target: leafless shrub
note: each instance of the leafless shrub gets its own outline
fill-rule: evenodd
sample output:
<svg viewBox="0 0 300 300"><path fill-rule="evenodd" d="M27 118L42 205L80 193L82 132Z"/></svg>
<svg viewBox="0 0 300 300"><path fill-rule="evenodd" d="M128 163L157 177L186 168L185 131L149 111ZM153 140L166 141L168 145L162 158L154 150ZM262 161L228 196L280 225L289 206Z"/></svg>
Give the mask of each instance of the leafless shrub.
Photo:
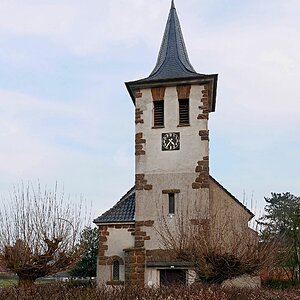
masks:
<svg viewBox="0 0 300 300"><path fill-rule="evenodd" d="M58 193L57 183L53 190L47 189L43 190L39 184L36 189L31 185L26 186L22 185L15 188L8 205L4 206L0 209L0 252L7 268L17 274L19 278L19 284L24 285L31 285L37 278L52 274L66 270L79 260L84 246L80 243L80 235L86 221L86 210L83 210L82 204L71 203L70 199L66 200L63 192Z"/></svg>
<svg viewBox="0 0 300 300"><path fill-rule="evenodd" d="M157 288L143 288L132 287L128 288L120 287L115 288L111 287L87 288L74 287L67 284L48 284L46 285L37 285L27 289L20 288L16 287L3 289L0 290L0 299L12 300L14 299L23 300L27 299L34 300L93 300L97 299L102 300L150 300L154 299L159 300L221 300L275 300L273 299L283 300L287 299L292 300L300 300L299 290L293 289L284 291L265 289L248 289L222 288L218 285L210 285L198 284L190 286L176 286Z"/></svg>
<svg viewBox="0 0 300 300"><path fill-rule="evenodd" d="M280 239L265 240L264 242L260 242L257 232L247 226L247 224L240 223L234 218L228 214L220 216L216 214L207 219L199 218L190 219L189 208L185 211L179 210L174 218L170 219L163 214L160 216L160 223L156 230L160 238L163 247L173 253L177 259L191 263L199 279L206 282L220 283L226 280L246 274L253 275L257 275L259 271L274 264L278 258L278 250L281 243Z"/></svg>

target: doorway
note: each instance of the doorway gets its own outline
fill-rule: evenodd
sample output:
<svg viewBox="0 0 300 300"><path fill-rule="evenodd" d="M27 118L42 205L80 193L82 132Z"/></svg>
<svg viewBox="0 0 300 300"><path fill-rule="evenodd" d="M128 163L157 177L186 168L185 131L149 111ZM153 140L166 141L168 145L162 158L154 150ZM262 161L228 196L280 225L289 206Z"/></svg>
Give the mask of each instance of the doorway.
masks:
<svg viewBox="0 0 300 300"><path fill-rule="evenodd" d="M160 272L160 285L167 286L167 285L178 284L186 284L186 270L178 269L161 269Z"/></svg>

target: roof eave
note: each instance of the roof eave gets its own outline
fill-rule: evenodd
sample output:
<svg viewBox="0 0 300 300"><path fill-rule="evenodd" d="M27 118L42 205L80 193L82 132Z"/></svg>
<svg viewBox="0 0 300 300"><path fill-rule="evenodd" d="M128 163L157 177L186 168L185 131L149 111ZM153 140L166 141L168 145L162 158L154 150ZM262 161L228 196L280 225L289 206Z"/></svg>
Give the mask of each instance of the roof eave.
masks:
<svg viewBox="0 0 300 300"><path fill-rule="evenodd" d="M170 260L172 261L152 261L146 262L146 266L149 267L157 267L172 268L181 268L194 267L195 265L195 263L186 261L174 261Z"/></svg>
<svg viewBox="0 0 300 300"><path fill-rule="evenodd" d="M93 223L97 225L112 225L116 224L120 225L122 224L126 225L131 224L135 224L135 221L133 220L116 221L97 221L97 219L93 220Z"/></svg>
<svg viewBox="0 0 300 300"><path fill-rule="evenodd" d="M188 77L161 79L150 80L146 78L139 80L126 82L125 84L134 105L135 105L135 90L143 88L149 88L157 86L171 86L177 84L191 84L202 83L200 84L210 83L211 87L212 94L211 101L211 112L215 111L216 104L217 84L218 78L218 74L207 74L209 75L202 74L198 74L192 77Z"/></svg>

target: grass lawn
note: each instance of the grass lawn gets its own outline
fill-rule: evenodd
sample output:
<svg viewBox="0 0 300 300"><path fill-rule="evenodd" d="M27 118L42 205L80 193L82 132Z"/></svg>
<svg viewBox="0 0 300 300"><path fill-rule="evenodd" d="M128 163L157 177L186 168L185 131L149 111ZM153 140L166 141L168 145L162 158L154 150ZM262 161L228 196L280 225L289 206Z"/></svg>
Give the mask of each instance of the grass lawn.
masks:
<svg viewBox="0 0 300 300"><path fill-rule="evenodd" d="M16 278L0 278L0 288L7 287L15 285L19 284L18 283L18 279ZM43 278L36 280L35 284L44 284L51 283L55 282L55 279L46 279Z"/></svg>
<svg viewBox="0 0 300 300"><path fill-rule="evenodd" d="M17 279L7 278L3 279L5 278L0 278L0 288L4 287L13 286L11 285L16 285L17 283Z"/></svg>

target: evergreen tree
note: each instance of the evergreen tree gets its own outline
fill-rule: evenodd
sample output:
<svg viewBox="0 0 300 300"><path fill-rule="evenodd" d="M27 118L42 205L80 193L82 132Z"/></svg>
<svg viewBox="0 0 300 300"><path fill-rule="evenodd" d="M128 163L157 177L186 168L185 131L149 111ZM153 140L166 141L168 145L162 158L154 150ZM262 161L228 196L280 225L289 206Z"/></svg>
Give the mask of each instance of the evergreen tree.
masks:
<svg viewBox="0 0 300 300"><path fill-rule="evenodd" d="M263 238L278 237L282 237L284 241L284 250L281 251L284 257L284 266L289 267L295 276L299 278L300 264L300 197L296 197L288 192L286 193L271 193L271 198L264 198L267 204L265 208L265 215L260 220L263 225L262 236Z"/></svg>
<svg viewBox="0 0 300 300"><path fill-rule="evenodd" d="M97 266L97 262L98 248L99 242L98 229L97 227L93 228L89 227L87 227L83 230L82 235L82 240L83 242L86 246L85 251L82 258L77 264L70 272L71 277L81 277L85 278L87 277L91 278L92 277L96 277Z"/></svg>

